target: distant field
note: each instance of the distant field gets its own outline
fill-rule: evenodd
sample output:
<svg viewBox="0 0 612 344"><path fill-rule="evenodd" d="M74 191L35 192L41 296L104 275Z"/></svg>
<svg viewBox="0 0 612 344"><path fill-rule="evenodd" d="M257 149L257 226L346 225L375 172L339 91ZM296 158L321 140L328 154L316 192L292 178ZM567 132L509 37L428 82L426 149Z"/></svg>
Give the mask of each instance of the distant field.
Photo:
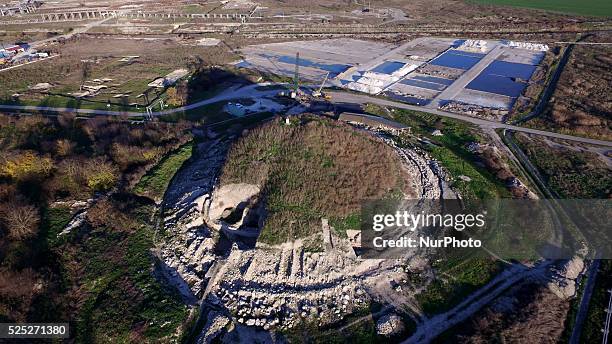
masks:
<svg viewBox="0 0 612 344"><path fill-rule="evenodd" d="M591 16L612 16L612 1L604 0L584 0L580 1L572 0L470 0L471 2L483 4L496 5L502 5L540 9L553 11Z"/></svg>

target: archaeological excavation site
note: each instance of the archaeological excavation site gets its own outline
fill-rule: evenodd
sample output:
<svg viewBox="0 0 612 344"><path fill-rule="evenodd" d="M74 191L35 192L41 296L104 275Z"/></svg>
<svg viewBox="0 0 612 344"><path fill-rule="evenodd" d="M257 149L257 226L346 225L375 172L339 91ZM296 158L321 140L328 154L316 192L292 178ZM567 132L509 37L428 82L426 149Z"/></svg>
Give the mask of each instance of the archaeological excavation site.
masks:
<svg viewBox="0 0 612 344"><path fill-rule="evenodd" d="M0 343L302 344L559 343L580 344L607 343L612 322L612 143L612 1L595 0L0 0Z"/></svg>
<svg viewBox="0 0 612 344"><path fill-rule="evenodd" d="M390 197L423 198L457 198L456 194L445 186L445 174L427 164L429 158L424 151L399 146L384 130L360 124L305 115L291 118L273 120L243 133L239 138L210 140L201 144L205 155L200 156L176 178L165 201L168 207L163 221L165 242L161 253L168 273L188 300L203 299L202 309L205 329L202 334L206 340L248 335L277 336L307 322L321 328L343 322L352 314L357 322L363 310L393 300L410 308L409 289L402 289L408 271L428 276L428 258L421 256L409 256L393 260L365 260L357 257L359 225L360 200ZM380 308L386 320L376 325L390 337L401 335L412 319L405 314L399 315Z"/></svg>

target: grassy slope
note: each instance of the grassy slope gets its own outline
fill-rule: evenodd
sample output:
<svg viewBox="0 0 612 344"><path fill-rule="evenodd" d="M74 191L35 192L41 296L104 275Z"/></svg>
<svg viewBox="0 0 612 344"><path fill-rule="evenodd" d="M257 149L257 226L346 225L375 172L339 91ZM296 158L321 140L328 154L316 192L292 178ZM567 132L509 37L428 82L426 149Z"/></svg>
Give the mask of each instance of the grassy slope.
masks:
<svg viewBox="0 0 612 344"><path fill-rule="evenodd" d="M68 284L74 286L71 293L73 298L78 300L74 329L77 343L106 342L164 342L176 337L178 329L187 318L188 308L184 306L179 296L157 280L153 274L154 265L150 250L153 246L153 225L149 222L154 206L133 203L128 206L132 210L123 214L115 212L108 214L106 223L87 229L81 228L65 237L65 242L54 249L62 256L65 280Z"/></svg>
<svg viewBox="0 0 612 344"><path fill-rule="evenodd" d="M471 2L488 5L502 5L540 9L558 12L592 16L612 16L612 2L604 0L585 0L581 1L571 0L471 0Z"/></svg>
<svg viewBox="0 0 612 344"><path fill-rule="evenodd" d="M478 159L466 149L466 145L471 142L478 142L483 141L472 128L464 122L439 117L425 113L396 109L393 113L393 119L410 126L412 132L431 141L435 145L426 145L422 147L432 155L455 179L451 182L451 186L462 194L465 199L491 199L502 198L511 196L504 186L490 171L481 166ZM381 109L369 105L365 110L376 115L382 115ZM431 132L437 127L443 132L444 136L432 136ZM460 175L470 176L470 183L456 178Z"/></svg>
<svg viewBox="0 0 612 344"><path fill-rule="evenodd" d="M465 148L469 142L480 142L484 141L471 126L463 122L419 112L395 109L391 115L392 119L410 126L412 133L431 141L434 145L422 145L422 148L429 152L453 178L450 184L454 189L459 191L468 204L472 200L484 200L511 197L504 185L489 171L479 165L479 159ZM441 254L441 261L434 266L438 274L438 278L423 292L416 297L420 305L427 314L435 314L449 309L461 302L465 297L487 283L503 269L503 265L489 257L472 255L466 256L461 253L453 255L454 251L447 255ZM368 105L365 110L371 113L387 117L386 112L376 106ZM441 129L443 136L432 136L431 132L437 128ZM471 181L467 182L456 178L461 174L470 177ZM409 139L410 144L421 145L413 140Z"/></svg>
<svg viewBox="0 0 612 344"><path fill-rule="evenodd" d="M322 216L331 219L333 224L341 224L343 230L356 224L362 200L382 198L389 194L388 190L401 189L399 174L399 161L394 152L388 147L366 135L339 123L312 117L307 123L288 126L275 122L253 130L235 144L230 153L221 178L221 185L240 182L263 185L265 189L268 217L259 241L275 244L299 237L304 237L320 231Z"/></svg>
<svg viewBox="0 0 612 344"><path fill-rule="evenodd" d="M446 277L437 279L428 287L426 291L415 296L424 311L427 315L431 315L443 312L450 309L461 302L470 294L486 284L503 269L503 264L492 259L480 258L468 258L468 259L456 262L450 261L444 261L434 267Z"/></svg>
<svg viewBox="0 0 612 344"><path fill-rule="evenodd" d="M134 189L137 194L150 197L157 201L161 200L170 182L173 177L183 164L186 161L192 156L193 142L189 142L167 156L147 174L143 176Z"/></svg>

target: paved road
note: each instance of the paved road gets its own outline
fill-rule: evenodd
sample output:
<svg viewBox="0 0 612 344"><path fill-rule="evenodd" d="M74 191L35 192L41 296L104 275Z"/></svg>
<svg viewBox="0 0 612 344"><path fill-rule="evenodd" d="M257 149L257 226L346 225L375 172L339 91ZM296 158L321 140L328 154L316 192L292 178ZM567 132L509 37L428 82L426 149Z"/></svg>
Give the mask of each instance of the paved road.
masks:
<svg viewBox="0 0 612 344"><path fill-rule="evenodd" d="M588 313L589 305L594 289L596 279L600 263L600 259L595 259L592 263L589 268L588 277L586 281L586 285L583 292L581 300L579 309L575 319L575 322L570 340L570 344L576 344L580 343L580 339L584 322Z"/></svg>
<svg viewBox="0 0 612 344"><path fill-rule="evenodd" d="M326 93L332 96L332 102L338 104L362 104L369 103L378 105L423 112L464 121L472 123L486 129L504 129L555 138L573 141L588 144L612 147L612 142L600 140L579 137L541 130L516 126L489 120L448 112L437 109L431 109L413 105L378 98L370 96L350 93L333 91Z"/></svg>
<svg viewBox="0 0 612 344"><path fill-rule="evenodd" d="M337 104L352 105L370 103L378 105L423 112L473 123L485 129L504 129L583 143L608 147L612 147L612 142L573 136L541 130L521 127L444 111L437 109L431 109L359 94L335 91L328 92L332 97L331 102ZM218 102L242 98L269 97L276 95L279 90L257 90L263 86L269 86L273 84L266 83L264 84L255 84L240 88L236 87L228 89L217 96L182 107L162 111L152 112L151 116L161 116L195 109ZM142 117L146 114L139 112L102 110L32 106L10 105L0 105L0 110L12 110L77 113L79 114L102 115L134 117Z"/></svg>
<svg viewBox="0 0 612 344"><path fill-rule="evenodd" d="M254 84L242 88L236 87L230 88L218 95L211 98L194 103L186 106L160 111L152 112L151 116L159 116L182 112L194 109L222 101L245 98L258 97L267 97L276 95L279 90L258 90L257 88L270 85L268 84ZM34 111L87 114L94 115L137 117L145 117L147 113L141 112L102 110L58 107L34 106L10 105L0 105L0 110L15 110Z"/></svg>

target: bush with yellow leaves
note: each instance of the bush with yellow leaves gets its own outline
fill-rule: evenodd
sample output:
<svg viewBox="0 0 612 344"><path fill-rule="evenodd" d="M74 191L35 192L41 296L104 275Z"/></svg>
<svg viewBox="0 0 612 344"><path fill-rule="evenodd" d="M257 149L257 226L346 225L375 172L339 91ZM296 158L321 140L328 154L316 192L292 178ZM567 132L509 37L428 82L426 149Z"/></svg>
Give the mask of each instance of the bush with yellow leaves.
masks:
<svg viewBox="0 0 612 344"><path fill-rule="evenodd" d="M54 166L53 161L49 158L40 156L31 151L27 151L23 152L17 153L5 158L0 164L0 175L19 181L29 180L34 178L39 179L48 177L51 173Z"/></svg>

